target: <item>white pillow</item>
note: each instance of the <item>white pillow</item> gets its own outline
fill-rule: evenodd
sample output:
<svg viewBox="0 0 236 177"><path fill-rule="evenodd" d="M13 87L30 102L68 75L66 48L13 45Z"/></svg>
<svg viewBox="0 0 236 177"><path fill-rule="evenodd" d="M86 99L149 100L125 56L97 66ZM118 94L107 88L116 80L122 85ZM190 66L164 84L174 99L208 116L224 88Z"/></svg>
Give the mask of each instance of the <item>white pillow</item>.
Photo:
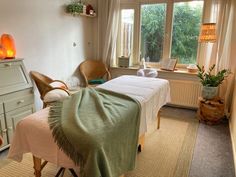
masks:
<svg viewBox="0 0 236 177"><path fill-rule="evenodd" d="M52 90L45 94L44 98L43 99L45 103L47 103L57 101L62 101L68 97L69 97L68 93L66 91L59 89L56 89Z"/></svg>
<svg viewBox="0 0 236 177"><path fill-rule="evenodd" d="M53 88L58 87L62 88L66 88L64 84L60 82L56 81L53 81L53 82L49 84L49 85L53 87Z"/></svg>

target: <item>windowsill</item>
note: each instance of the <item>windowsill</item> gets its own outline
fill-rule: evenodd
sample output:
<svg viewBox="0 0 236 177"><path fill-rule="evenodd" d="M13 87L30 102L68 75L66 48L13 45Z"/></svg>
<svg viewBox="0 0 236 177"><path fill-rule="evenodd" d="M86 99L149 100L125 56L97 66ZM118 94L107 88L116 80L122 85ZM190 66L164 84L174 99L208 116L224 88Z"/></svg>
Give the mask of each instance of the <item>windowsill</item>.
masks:
<svg viewBox="0 0 236 177"><path fill-rule="evenodd" d="M146 67L149 68L157 69L158 72L171 73L180 74L184 74L197 75L197 72L188 72L188 70L184 68L175 68L175 70L173 71L164 70L156 67ZM132 70L138 70L139 68L139 67L137 64L136 66L124 67L115 66L111 66L112 69L117 69Z"/></svg>

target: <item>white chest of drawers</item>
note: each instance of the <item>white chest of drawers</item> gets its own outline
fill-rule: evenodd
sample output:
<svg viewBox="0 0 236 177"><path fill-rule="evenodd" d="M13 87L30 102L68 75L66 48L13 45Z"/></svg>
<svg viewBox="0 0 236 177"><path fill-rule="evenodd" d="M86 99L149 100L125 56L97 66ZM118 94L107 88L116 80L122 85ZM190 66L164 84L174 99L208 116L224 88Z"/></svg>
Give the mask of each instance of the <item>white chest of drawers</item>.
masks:
<svg viewBox="0 0 236 177"><path fill-rule="evenodd" d="M25 69L22 59L13 59L11 60L4 60L0 61L0 133L4 140L4 144L0 147L0 151L9 147L16 125L21 119L28 115L33 113L35 111L33 89L31 81L28 74Z"/></svg>

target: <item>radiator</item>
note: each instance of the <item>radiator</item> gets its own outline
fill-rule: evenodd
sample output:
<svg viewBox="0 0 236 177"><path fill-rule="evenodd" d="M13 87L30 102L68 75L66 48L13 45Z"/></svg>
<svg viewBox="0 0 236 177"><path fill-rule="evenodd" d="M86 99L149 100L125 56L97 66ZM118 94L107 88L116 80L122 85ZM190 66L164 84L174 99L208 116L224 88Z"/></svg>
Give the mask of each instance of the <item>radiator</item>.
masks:
<svg viewBox="0 0 236 177"><path fill-rule="evenodd" d="M197 108L198 106L198 98L201 94L201 84L198 82L191 81L173 80L169 80L170 84L171 100L170 104L180 106L186 107Z"/></svg>

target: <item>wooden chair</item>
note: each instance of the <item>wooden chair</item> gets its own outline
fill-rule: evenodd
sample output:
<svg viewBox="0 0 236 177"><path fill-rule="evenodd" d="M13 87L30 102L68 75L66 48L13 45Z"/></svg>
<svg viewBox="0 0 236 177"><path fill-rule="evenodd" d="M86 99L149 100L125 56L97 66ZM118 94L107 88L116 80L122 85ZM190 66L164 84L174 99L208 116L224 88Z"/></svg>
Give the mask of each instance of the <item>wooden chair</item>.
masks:
<svg viewBox="0 0 236 177"><path fill-rule="evenodd" d="M110 80L111 78L110 72L108 70L106 66L102 61L92 60L84 60L79 66L79 70L83 79L84 79L85 84L86 88L88 86L92 86L89 83L89 81L99 79L103 79L106 75L106 80Z"/></svg>
<svg viewBox="0 0 236 177"><path fill-rule="evenodd" d="M68 89L67 85L62 81L58 80L54 80L45 75L35 71L31 71L30 74L30 75L34 81L39 91L41 100L43 101L43 108L47 107L46 106L46 103L44 101L44 97L46 93L50 91L55 89L59 89L63 90L68 93L69 96L71 94L67 91ZM51 85L49 85L55 82L59 82L64 87L54 87Z"/></svg>

